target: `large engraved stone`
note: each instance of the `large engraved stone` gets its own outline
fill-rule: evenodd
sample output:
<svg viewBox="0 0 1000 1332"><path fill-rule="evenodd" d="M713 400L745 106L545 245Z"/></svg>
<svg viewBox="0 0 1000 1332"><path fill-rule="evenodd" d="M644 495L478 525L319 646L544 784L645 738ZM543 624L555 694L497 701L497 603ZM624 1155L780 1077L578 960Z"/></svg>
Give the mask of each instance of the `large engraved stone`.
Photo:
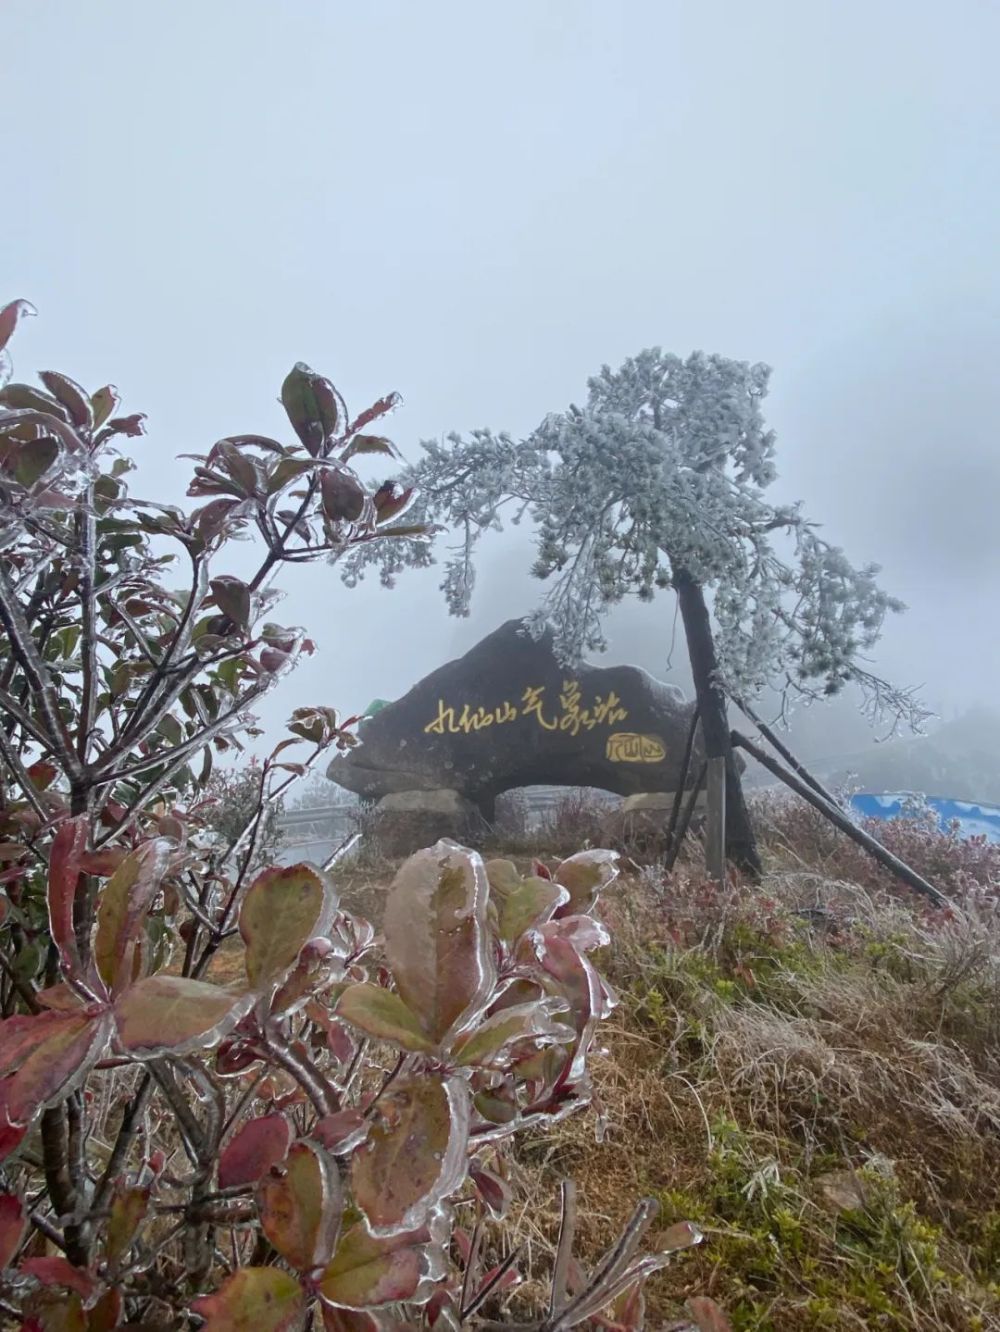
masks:
<svg viewBox="0 0 1000 1332"><path fill-rule="evenodd" d="M440 667L361 724L359 746L336 758L327 770L330 779L366 798L377 799L394 792L451 788L475 803L491 819L494 797L507 790L534 785L592 786L622 795L675 790L693 709L679 690L632 666L596 667L587 663L569 671L554 657L550 638L533 639L518 619L503 625L460 658ZM702 759L699 736L691 773L699 773Z"/></svg>

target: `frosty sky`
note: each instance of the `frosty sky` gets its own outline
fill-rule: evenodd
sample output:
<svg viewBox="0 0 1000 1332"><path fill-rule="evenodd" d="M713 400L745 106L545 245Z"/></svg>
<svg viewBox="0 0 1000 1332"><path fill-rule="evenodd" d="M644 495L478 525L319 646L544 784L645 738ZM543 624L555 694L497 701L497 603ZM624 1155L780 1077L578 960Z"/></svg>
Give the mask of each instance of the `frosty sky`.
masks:
<svg viewBox="0 0 1000 1332"><path fill-rule="evenodd" d="M1000 661L996 587L1000 547L1000 273L998 267L1000 7L988 0L852 0L764 3L657 0L510 0L505 4L313 0L174 0L170 5L104 0L5 0L0 7L1 140L6 183L0 233L0 300L26 296L40 309L12 346L18 378L55 367L94 387L111 379L151 419L134 493L179 500L190 464L173 460L238 430L280 431L279 382L299 358L332 376L355 409L393 387L406 398L391 433L411 456L420 438L482 425L522 432L584 394L586 375L654 343L683 355L696 347L775 366L767 418L778 431L782 497L799 497L856 562L881 561L886 585L912 606L886 633L878 665L903 682L926 681L928 700L946 713L992 695ZM321 649L263 710L272 728L300 701L361 708L374 696L390 697L536 599L522 540L493 540L472 621L449 621L432 572L409 576L395 593L344 590L328 568L286 572L283 620L308 626ZM665 659L672 610L666 599L616 616L612 657L638 655L653 668Z"/></svg>

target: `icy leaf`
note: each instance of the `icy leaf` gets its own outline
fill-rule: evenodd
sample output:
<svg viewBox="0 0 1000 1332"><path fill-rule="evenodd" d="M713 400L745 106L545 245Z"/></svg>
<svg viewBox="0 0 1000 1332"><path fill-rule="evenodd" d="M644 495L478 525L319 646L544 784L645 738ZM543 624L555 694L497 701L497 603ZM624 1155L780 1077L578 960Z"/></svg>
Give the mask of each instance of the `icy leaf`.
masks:
<svg viewBox="0 0 1000 1332"><path fill-rule="evenodd" d="M557 916L588 913L595 905L601 891L617 877L618 854L612 851L596 849L578 853L563 861L555 871L554 879L569 891L569 901L556 912Z"/></svg>
<svg viewBox="0 0 1000 1332"><path fill-rule="evenodd" d="M399 453L389 439L381 436L366 434L355 434L342 456L346 459L357 454L376 454L399 459Z"/></svg>
<svg viewBox="0 0 1000 1332"><path fill-rule="evenodd" d="M346 1155L362 1142L367 1135L369 1123L360 1111L349 1107L319 1119L312 1127L310 1136L335 1155Z"/></svg>
<svg viewBox="0 0 1000 1332"><path fill-rule="evenodd" d="M24 1237L27 1225L27 1219L20 1199L11 1194L1 1194L0 1199L0 1269L10 1266L12 1259Z"/></svg>
<svg viewBox="0 0 1000 1332"><path fill-rule="evenodd" d="M221 1190L236 1186L256 1183L265 1173L284 1159L291 1143L292 1127L284 1115L270 1114L250 1120L241 1127L224 1148L219 1158L218 1185Z"/></svg>
<svg viewBox="0 0 1000 1332"><path fill-rule="evenodd" d="M527 877L503 899L500 912L499 931L501 938L511 943L517 940L525 931L549 920L553 915L568 899L568 891L559 884L537 877Z"/></svg>
<svg viewBox="0 0 1000 1332"><path fill-rule="evenodd" d="M353 1155L351 1173L352 1194L374 1235L388 1235L423 1224L432 1208L457 1188L465 1175L469 1120L469 1107L465 1085L456 1080L428 1077L393 1087L376 1105L378 1117L365 1142Z"/></svg>
<svg viewBox="0 0 1000 1332"><path fill-rule="evenodd" d="M295 963L304 944L313 937L325 934L335 908L335 898L326 876L306 863L291 866L266 868L254 881L244 896L239 918L239 929L246 948L246 969L250 984L254 989L261 990L279 983Z"/></svg>
<svg viewBox="0 0 1000 1332"><path fill-rule="evenodd" d="M112 1332L121 1325L123 1310L123 1299L119 1289L112 1288L105 1291L89 1311L87 1317L87 1332Z"/></svg>
<svg viewBox="0 0 1000 1332"><path fill-rule="evenodd" d="M378 1238L370 1234L363 1224L356 1224L343 1234L332 1259L317 1284L321 1299L333 1305L355 1310L369 1309L412 1299L416 1295L425 1271L427 1243L430 1237L426 1230L398 1233L390 1237Z"/></svg>
<svg viewBox="0 0 1000 1332"><path fill-rule="evenodd" d="M454 1045L454 1056L458 1065L489 1064L505 1046L524 1039L560 1043L573 1039L574 1029L553 1017L556 1012L566 1013L566 1007L560 1000L547 999L501 1010L483 1021L478 1027Z"/></svg>
<svg viewBox="0 0 1000 1332"><path fill-rule="evenodd" d="M281 387L281 400L289 419L299 438L311 455L315 457L322 451L323 446L336 432L340 416L338 395L330 382L299 361L286 377Z"/></svg>
<svg viewBox="0 0 1000 1332"><path fill-rule="evenodd" d="M78 975L81 969L74 928L73 911L78 881L87 847L90 824L88 816L78 816L68 820L59 827L50 848L47 900L51 938L57 947L62 967L72 975Z"/></svg>
<svg viewBox="0 0 1000 1332"><path fill-rule="evenodd" d="M193 1301L191 1310L205 1320L203 1332L291 1332L299 1327L305 1308L305 1297L297 1279L292 1275L274 1267L246 1267L238 1270L225 1280L217 1292Z"/></svg>
<svg viewBox="0 0 1000 1332"><path fill-rule="evenodd" d="M15 1127L29 1124L38 1112L63 1098L80 1084L106 1047L110 1026L108 1015L100 1011L96 1016L86 1011L78 1014L46 1013L26 1018L10 1018L0 1024L0 1119Z"/></svg>
<svg viewBox="0 0 1000 1332"><path fill-rule="evenodd" d="M256 1200L263 1232L272 1245L291 1266L304 1274L324 1265L330 1260L337 1239L342 1211L342 1193L338 1169L324 1148L302 1140L292 1145L284 1162L275 1166L258 1182Z"/></svg>
<svg viewBox="0 0 1000 1332"><path fill-rule="evenodd" d="M0 352L5 348L13 334L18 323L21 318L38 314L35 308L29 301L23 299L19 299L9 303L0 309Z"/></svg>
<svg viewBox="0 0 1000 1332"><path fill-rule="evenodd" d="M79 1296L75 1293L66 1294L49 1289L32 1301L33 1315L22 1324L20 1332L89 1332L88 1319Z"/></svg>
<svg viewBox="0 0 1000 1332"><path fill-rule="evenodd" d="M375 1039L387 1041L409 1051L424 1052L434 1049L434 1043L425 1036L416 1017L398 995L375 984L366 982L349 986L341 995L336 1008L337 1015Z"/></svg>
<svg viewBox="0 0 1000 1332"><path fill-rule="evenodd" d="M489 1000L496 980L495 962L487 930L488 884L483 863L478 854L444 841L409 858L398 872L389 893L384 916L385 950L400 996L434 1042L441 1042L448 1033L458 1034L474 1020Z"/></svg>
<svg viewBox="0 0 1000 1332"><path fill-rule="evenodd" d="M138 981L124 992L115 1003L115 1013L119 1043L126 1053L146 1056L167 1052L178 1054L213 1045L233 1028L250 1007L250 996L237 996L213 984L177 976L159 974Z"/></svg>
<svg viewBox="0 0 1000 1332"><path fill-rule="evenodd" d="M320 486L323 510L330 522L355 522L359 520L364 509L365 499L365 490L353 472L345 468L325 468L320 480Z"/></svg>
<svg viewBox="0 0 1000 1332"><path fill-rule="evenodd" d="M84 1007L84 1000L64 982L58 982L54 985L38 991L35 997L37 1002L45 1009L62 1012L76 1012Z"/></svg>
<svg viewBox="0 0 1000 1332"><path fill-rule="evenodd" d="M211 580L210 585L215 602L221 612L242 630L246 631L249 626L251 607L251 594L249 586L241 580L232 576L221 576Z"/></svg>
<svg viewBox="0 0 1000 1332"><path fill-rule="evenodd" d="M92 425L93 416L90 399L82 387L66 376L54 371L41 371L39 377L49 391L62 405L67 411L73 424L79 428L88 428Z"/></svg>
<svg viewBox="0 0 1000 1332"><path fill-rule="evenodd" d="M91 405L93 416L93 426L96 430L103 425L117 408L120 402L120 398L117 389L114 385L106 385L94 393L91 398Z"/></svg>
<svg viewBox="0 0 1000 1332"><path fill-rule="evenodd" d="M66 1258L60 1256L27 1258L20 1263L19 1271L23 1274L32 1277L45 1287L55 1286L76 1292L86 1301L93 1295L95 1288L95 1279L89 1272L73 1266Z"/></svg>
<svg viewBox="0 0 1000 1332"><path fill-rule="evenodd" d="M112 994L117 994L132 979L134 952L144 919L160 887L174 844L170 839L156 838L140 847L123 860L103 889L98 903L94 955L99 974Z"/></svg>
<svg viewBox="0 0 1000 1332"><path fill-rule="evenodd" d="M512 1196L509 1184L493 1171L473 1162L470 1166L470 1175L478 1193L494 1220L502 1220L507 1212Z"/></svg>
<svg viewBox="0 0 1000 1332"><path fill-rule="evenodd" d="M150 1191L147 1187L131 1186L118 1189L112 1201L105 1239L105 1258L111 1267L116 1267L129 1251L139 1226L148 1212Z"/></svg>

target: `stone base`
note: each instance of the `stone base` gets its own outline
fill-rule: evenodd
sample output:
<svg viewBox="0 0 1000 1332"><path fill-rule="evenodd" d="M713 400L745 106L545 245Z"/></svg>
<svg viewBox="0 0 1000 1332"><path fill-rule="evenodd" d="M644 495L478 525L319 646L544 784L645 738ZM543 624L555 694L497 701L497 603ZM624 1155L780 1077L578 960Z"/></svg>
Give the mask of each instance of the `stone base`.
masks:
<svg viewBox="0 0 1000 1332"><path fill-rule="evenodd" d="M663 853L666 849L666 832L669 824L675 796L670 792L636 793L629 797L606 818L602 827L603 845L654 855ZM705 813L707 797L703 789L698 796L689 831L697 829ZM690 799L687 791L684 800Z"/></svg>
<svg viewBox="0 0 1000 1332"><path fill-rule="evenodd" d="M389 859L404 858L444 838L468 845L480 838L485 826L478 809L453 789L432 789L406 791L387 795L380 800L375 808L373 822L373 839L378 850Z"/></svg>

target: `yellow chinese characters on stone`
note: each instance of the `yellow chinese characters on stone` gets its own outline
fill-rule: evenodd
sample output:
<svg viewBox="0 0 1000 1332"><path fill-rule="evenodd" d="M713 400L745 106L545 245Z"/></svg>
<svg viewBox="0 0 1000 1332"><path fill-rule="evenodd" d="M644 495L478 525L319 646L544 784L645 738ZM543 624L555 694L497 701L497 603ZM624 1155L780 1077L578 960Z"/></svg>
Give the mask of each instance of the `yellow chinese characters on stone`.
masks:
<svg viewBox="0 0 1000 1332"><path fill-rule="evenodd" d="M608 737L606 748L607 759L612 762L651 763L661 763L666 757L666 747L658 736L624 732L617 732Z"/></svg>
<svg viewBox="0 0 1000 1332"><path fill-rule="evenodd" d="M576 736L583 730L589 731L599 726L612 726L628 719L628 711L621 704L621 700L612 690L606 698L598 695L590 708L581 708L582 697L577 681L565 681L559 699L559 711L545 711L545 685L528 685L517 703L507 699L494 708L474 707L467 703L451 705L439 699L437 714L423 727L426 734L470 734L497 725L507 724L522 717L531 719L545 731L561 731Z"/></svg>

